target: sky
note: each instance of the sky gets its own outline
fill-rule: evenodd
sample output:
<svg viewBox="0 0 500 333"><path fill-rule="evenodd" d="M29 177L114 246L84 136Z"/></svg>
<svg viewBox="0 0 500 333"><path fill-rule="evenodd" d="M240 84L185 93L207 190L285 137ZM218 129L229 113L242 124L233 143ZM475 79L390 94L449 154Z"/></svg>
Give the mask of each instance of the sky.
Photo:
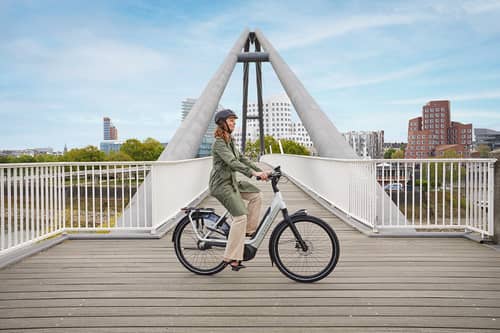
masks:
<svg viewBox="0 0 500 333"><path fill-rule="evenodd" d="M315 0L301 1L150 1L132 0L102 1L0 0L0 149L51 147L58 150L99 144L102 139L102 117L109 116L118 129L119 139L152 137L162 142L168 142L180 123L181 101L188 97L198 97L244 29L260 29L281 55L339 131L362 130L385 130L385 141L406 141L408 119L421 115L422 105L431 100L442 99L451 100L451 120L474 124L474 128L483 127L500 130L500 0L340 1ZM222 105L240 112L242 100L242 65L238 63L221 99ZM267 97L285 93L268 62L263 67L263 96ZM250 67L250 100L255 100L255 69Z"/></svg>

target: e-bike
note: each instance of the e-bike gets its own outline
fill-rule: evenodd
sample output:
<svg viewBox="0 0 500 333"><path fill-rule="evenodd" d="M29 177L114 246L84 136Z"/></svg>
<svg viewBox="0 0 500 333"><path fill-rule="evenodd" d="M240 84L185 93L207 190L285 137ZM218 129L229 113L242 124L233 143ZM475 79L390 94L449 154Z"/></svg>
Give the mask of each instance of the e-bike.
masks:
<svg viewBox="0 0 500 333"><path fill-rule="evenodd" d="M306 209L299 210L289 215L286 204L278 187L278 183L282 175L278 165L269 176L274 194L273 200L267 209L259 226L251 239L246 239L244 247L244 262L253 259L257 252L277 215L281 211L283 218L275 227L269 239L269 253L271 260L285 276L299 282L313 282L321 280L330 274L337 264L340 253L340 247L338 239L334 231L329 224L319 218L309 215ZM222 216L216 215L214 208L204 208L188 207L183 209L186 215L177 225L172 236L176 255L181 264L191 272L202 275L211 275L219 272L226 267L222 259L230 229L227 210Z"/></svg>

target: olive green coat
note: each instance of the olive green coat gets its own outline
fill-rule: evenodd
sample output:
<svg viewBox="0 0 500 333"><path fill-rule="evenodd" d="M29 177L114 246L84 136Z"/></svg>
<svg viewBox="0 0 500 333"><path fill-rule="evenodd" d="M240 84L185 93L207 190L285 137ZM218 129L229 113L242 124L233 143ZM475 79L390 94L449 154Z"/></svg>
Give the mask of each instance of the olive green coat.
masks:
<svg viewBox="0 0 500 333"><path fill-rule="evenodd" d="M209 185L209 189L212 196L219 200L232 216L239 216L248 214L246 206L241 197L240 192L260 192L258 188L246 181L237 181L236 176L236 172L240 172L250 178L252 175L252 169L256 171L263 171L253 163L236 149L232 140L228 144L221 138L217 138L212 146L213 166L210 176Z"/></svg>

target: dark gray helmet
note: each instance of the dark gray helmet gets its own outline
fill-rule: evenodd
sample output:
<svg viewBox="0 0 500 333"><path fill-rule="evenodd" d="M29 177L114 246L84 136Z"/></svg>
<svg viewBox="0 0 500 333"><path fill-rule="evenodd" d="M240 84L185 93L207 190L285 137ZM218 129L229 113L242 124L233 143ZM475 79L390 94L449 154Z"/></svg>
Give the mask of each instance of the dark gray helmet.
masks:
<svg viewBox="0 0 500 333"><path fill-rule="evenodd" d="M225 121L227 118L231 117L238 118L237 116L232 110L228 109L224 109L217 112L215 116L215 123L218 124L222 121Z"/></svg>

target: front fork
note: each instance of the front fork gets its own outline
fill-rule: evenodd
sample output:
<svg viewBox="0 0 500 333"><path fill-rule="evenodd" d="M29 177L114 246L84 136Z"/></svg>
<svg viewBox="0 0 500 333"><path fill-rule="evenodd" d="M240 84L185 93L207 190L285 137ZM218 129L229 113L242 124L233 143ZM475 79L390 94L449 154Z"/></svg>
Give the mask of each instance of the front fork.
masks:
<svg viewBox="0 0 500 333"><path fill-rule="evenodd" d="M288 213L288 212L287 208L282 208L282 212L284 219L289 225L293 233L298 244L299 244L301 248L305 253L308 249L308 246L302 238L294 223L292 221Z"/></svg>

